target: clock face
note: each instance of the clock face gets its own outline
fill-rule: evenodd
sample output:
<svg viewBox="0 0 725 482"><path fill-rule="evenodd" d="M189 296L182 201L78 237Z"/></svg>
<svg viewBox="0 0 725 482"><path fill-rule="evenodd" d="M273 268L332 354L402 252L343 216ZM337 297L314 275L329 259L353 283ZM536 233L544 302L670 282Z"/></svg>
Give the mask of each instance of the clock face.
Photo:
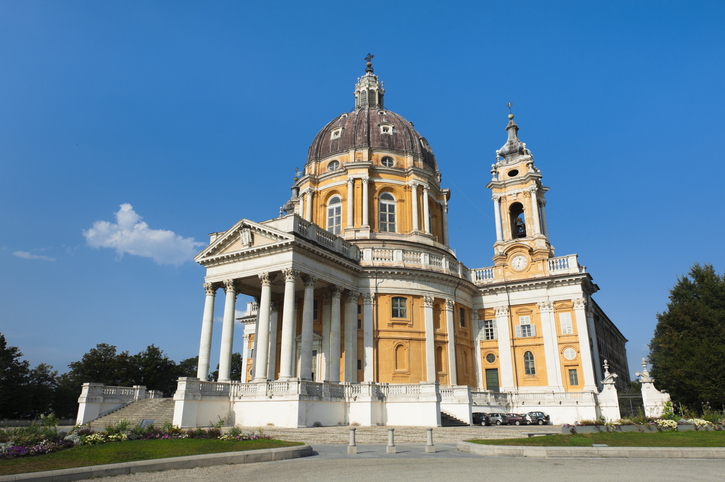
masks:
<svg viewBox="0 0 725 482"><path fill-rule="evenodd" d="M517 255L512 259L511 264L512 268L515 270L520 271L526 268L528 261L526 257L522 255Z"/></svg>

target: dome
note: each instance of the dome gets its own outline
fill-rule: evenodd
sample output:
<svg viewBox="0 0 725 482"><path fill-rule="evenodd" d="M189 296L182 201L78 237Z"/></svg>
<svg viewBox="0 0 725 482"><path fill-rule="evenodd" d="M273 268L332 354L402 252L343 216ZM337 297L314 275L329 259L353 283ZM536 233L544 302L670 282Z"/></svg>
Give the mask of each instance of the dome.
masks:
<svg viewBox="0 0 725 482"><path fill-rule="evenodd" d="M393 112L377 107L365 107L358 108L351 112L340 115L327 124L317 135L309 148L307 162L318 160L354 149L368 148L388 151L402 155L410 154L438 172L435 156L427 141L417 132L411 123L401 116Z"/></svg>

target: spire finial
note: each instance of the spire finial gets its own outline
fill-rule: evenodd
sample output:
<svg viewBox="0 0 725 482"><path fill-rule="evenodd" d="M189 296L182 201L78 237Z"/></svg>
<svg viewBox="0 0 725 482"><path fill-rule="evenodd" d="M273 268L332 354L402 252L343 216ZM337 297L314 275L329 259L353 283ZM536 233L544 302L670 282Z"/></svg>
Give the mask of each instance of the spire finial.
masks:
<svg viewBox="0 0 725 482"><path fill-rule="evenodd" d="M508 118L511 120L513 120L514 116L512 113L511 108L514 104L511 102L510 102L506 105L509 109L509 113L510 111Z"/></svg>
<svg viewBox="0 0 725 482"><path fill-rule="evenodd" d="M296 166L295 171L294 181L297 182L299 178L298 179L298 174L299 170Z"/></svg>
<svg viewBox="0 0 725 482"><path fill-rule="evenodd" d="M374 57L375 56L370 53L363 59L367 61L366 68L366 72L368 72L372 73L373 71L372 63L371 61Z"/></svg>

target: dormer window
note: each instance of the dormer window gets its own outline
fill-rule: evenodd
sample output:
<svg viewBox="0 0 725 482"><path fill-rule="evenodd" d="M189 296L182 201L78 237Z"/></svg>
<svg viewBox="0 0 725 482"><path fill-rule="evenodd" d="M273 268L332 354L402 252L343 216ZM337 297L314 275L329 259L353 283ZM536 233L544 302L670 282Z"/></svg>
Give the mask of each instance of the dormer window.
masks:
<svg viewBox="0 0 725 482"><path fill-rule="evenodd" d="M393 126L394 125L388 124L380 124L380 130L381 134L386 135L392 135L394 131Z"/></svg>
<svg viewBox="0 0 725 482"><path fill-rule="evenodd" d="M341 137L342 129L342 127L334 129L331 133L331 139L337 139Z"/></svg>
<svg viewBox="0 0 725 482"><path fill-rule="evenodd" d="M327 166L328 171L333 171L339 169L340 165L340 164L338 160L332 160L334 161L330 161Z"/></svg>
<svg viewBox="0 0 725 482"><path fill-rule="evenodd" d="M393 167L395 163L393 158L391 157L383 157L381 161L381 163L384 167L388 167L389 168Z"/></svg>

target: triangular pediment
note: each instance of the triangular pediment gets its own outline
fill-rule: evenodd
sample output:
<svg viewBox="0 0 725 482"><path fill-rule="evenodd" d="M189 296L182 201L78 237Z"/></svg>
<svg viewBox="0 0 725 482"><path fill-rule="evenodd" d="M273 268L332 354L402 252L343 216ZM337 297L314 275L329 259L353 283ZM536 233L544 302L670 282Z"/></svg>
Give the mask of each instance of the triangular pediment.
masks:
<svg viewBox="0 0 725 482"><path fill-rule="evenodd" d="M292 234L286 233L270 227L244 219L242 219L231 228L218 236L209 246L195 257L196 261L201 264L218 256L223 256L255 249L264 246L287 242L295 238Z"/></svg>

